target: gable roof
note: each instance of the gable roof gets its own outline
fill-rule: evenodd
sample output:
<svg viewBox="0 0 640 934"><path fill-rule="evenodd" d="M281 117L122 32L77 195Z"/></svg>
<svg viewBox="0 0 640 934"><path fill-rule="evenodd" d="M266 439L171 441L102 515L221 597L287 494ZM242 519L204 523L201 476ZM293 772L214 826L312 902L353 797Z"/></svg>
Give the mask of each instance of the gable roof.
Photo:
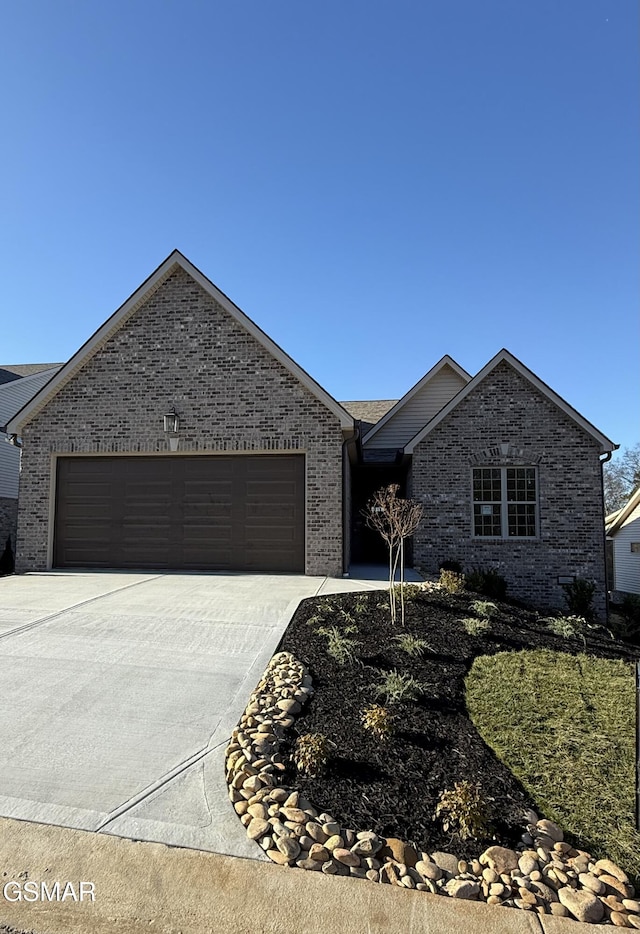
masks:
<svg viewBox="0 0 640 934"><path fill-rule="evenodd" d="M345 409L290 357L178 250L174 250L142 284L63 366L51 381L12 418L6 429L11 433L18 433L88 361L97 351L162 284L176 267L180 267L193 279L322 403L339 419L342 428L353 428L353 419Z"/></svg>
<svg viewBox="0 0 640 934"><path fill-rule="evenodd" d="M447 365L466 381L470 380L471 376L448 355L444 355L394 406L387 411L367 433L362 440L364 444L368 444L378 431L381 428L391 419L424 387Z"/></svg>
<svg viewBox="0 0 640 934"><path fill-rule="evenodd" d="M339 403L356 419L373 425L380 419L396 404L397 400L356 400L354 401L344 401Z"/></svg>
<svg viewBox="0 0 640 934"><path fill-rule="evenodd" d="M409 442L404 448L405 454L412 454L415 448L424 438L431 431L501 363L506 362L586 432L592 436L601 446L601 453L611 452L619 447L604 435L507 350L503 347L468 383Z"/></svg>
<svg viewBox="0 0 640 934"><path fill-rule="evenodd" d="M58 364L36 372L29 376L17 377L12 381L0 384L0 432L6 421L10 419L41 390L58 371L62 365Z"/></svg>
<svg viewBox="0 0 640 934"><path fill-rule="evenodd" d="M618 531L624 524L629 517L640 504L640 485L634 492L625 506L605 519L605 527L607 536L610 537Z"/></svg>
<svg viewBox="0 0 640 934"><path fill-rule="evenodd" d="M63 365L59 362L57 363L0 365L0 385L5 383L14 381L19 378L33 375L52 368Z"/></svg>

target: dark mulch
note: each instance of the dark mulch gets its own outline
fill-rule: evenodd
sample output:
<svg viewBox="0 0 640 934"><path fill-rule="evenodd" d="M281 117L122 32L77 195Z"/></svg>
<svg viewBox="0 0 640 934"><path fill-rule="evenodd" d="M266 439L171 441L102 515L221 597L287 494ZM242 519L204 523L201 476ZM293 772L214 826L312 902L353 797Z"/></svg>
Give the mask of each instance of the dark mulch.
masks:
<svg viewBox="0 0 640 934"><path fill-rule="evenodd" d="M524 807L535 807L535 802L480 737L466 712L463 681L475 657L502 651L547 648L574 654L585 651L585 642L556 637L545 628L531 608L494 600L500 611L488 634L469 636L459 620L472 615L469 604L476 595L421 594L408 604L405 627L391 626L386 596L382 591L306 600L298 609L279 647L292 653L309 667L316 692L296 722L292 739L307 732L323 732L337 747L325 773L316 779L302 776L290 764L285 778L318 807L353 829L372 829L381 835L398 837L425 851L453 848L459 856L474 857L492 842L513 847L522 832L521 813ZM466 846L450 836L433 817L441 792L464 779L480 783L496 815L491 836ZM384 672L394 669L409 674L427 686L420 700L398 705L399 730L388 742L381 744L361 727L361 710L373 702L385 703L371 689ZM357 662L340 666L327 652L327 638L317 632L320 626L358 626L352 637L358 639ZM600 627L586 635L586 652L601 657L635 659L639 650L614 640ZM427 640L432 648L421 658L409 657L392 639L404 631ZM344 619L341 609L353 615L353 621ZM309 622L320 611L325 620Z"/></svg>

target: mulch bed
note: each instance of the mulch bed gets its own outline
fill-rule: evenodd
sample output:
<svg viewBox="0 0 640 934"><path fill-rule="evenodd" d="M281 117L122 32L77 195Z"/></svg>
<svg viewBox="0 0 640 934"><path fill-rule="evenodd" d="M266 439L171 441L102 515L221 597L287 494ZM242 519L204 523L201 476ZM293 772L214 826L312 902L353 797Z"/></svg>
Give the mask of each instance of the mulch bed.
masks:
<svg viewBox="0 0 640 934"><path fill-rule="evenodd" d="M463 682L475 657L503 651L544 648L576 654L585 651L583 639L568 640L551 634L530 607L493 600L500 611L487 634L468 636L459 620L472 615L470 604L477 594L422 593L408 602L405 626L391 625L386 593L380 591L306 600L300 606L279 646L292 653L310 669L316 692L294 724L292 740L307 732L323 732L336 747L325 773L315 778L304 777L290 764L284 778L315 805L354 830L372 830L385 837L399 837L423 852L454 849L458 857L473 858L492 843L513 847L523 831L522 810L536 805L521 785L483 741L467 715ZM465 845L445 831L434 815L441 792L464 779L480 783L495 816L491 836ZM398 731L382 744L361 727L361 712L369 703L385 703L371 688L391 669L409 674L426 686L421 699L397 705ZM319 627L355 625L358 631L349 634L360 642L356 662L340 666L327 652L327 637L318 633ZM613 640L606 630L597 628L586 637L586 652L600 657L636 660L638 649ZM411 657L392 640L395 635L409 633L427 640L431 648L422 658ZM324 620L308 621L320 613ZM346 619L341 610L351 614L353 620ZM291 752L292 743L281 751Z"/></svg>

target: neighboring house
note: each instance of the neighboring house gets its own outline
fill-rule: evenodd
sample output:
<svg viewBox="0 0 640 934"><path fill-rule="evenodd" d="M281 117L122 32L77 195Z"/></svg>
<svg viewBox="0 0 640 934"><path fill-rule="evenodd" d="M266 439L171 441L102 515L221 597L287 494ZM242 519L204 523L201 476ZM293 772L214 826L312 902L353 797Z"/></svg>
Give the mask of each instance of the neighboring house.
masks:
<svg viewBox="0 0 640 934"><path fill-rule="evenodd" d="M4 425L12 417L40 390L59 369L60 364L36 364L32 365L0 366L0 426ZM7 539L11 539L12 547L15 548L15 531L17 519L18 489L20 462L20 448L8 443L9 439L6 433L0 431L0 552L2 552Z"/></svg>
<svg viewBox="0 0 640 934"><path fill-rule="evenodd" d="M562 605L562 582L577 576L596 580L600 610L604 610L604 549L601 462L616 446L504 349L474 378L446 355L400 401L338 403L176 250L6 426L23 443L17 551L18 571L56 567L111 567L300 572L335 576L347 571L350 561L380 560L383 552L361 516L368 497L378 487L392 481L425 505L425 521L413 541L414 565L435 574L441 561L457 559L466 567L495 566L508 580L512 594L550 605Z"/></svg>
<svg viewBox="0 0 640 934"><path fill-rule="evenodd" d="M606 518L605 525L607 544L611 544L612 554L612 572L610 580L610 590L620 593L640 594L640 486L633 494L624 507Z"/></svg>

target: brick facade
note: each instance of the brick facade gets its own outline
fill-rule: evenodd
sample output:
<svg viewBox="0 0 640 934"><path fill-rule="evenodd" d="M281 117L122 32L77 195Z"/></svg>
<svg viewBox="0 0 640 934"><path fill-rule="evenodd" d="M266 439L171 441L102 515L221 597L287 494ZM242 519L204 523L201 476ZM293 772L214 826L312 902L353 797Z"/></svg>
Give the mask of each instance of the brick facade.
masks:
<svg viewBox="0 0 640 934"><path fill-rule="evenodd" d="M24 429L16 565L18 571L46 569L49 534L52 465L56 454L169 452L161 418L174 405L180 416L180 452L306 452L306 573L338 576L342 571L342 431L338 419L222 307L179 266L162 283Z"/></svg>
<svg viewBox="0 0 640 934"><path fill-rule="evenodd" d="M504 360L430 432L414 450L410 484L411 495L425 504L425 519L414 540L414 565L436 574L441 560L457 559L467 571L475 566L496 567L509 583L509 594L545 606L564 607L564 593L558 582L559 574L595 580L597 589L594 604L599 615L605 614L604 518L598 443ZM471 472L474 466L504 466L536 466L538 474L539 538L529 540L473 538ZM503 443L511 446L506 456L494 449Z"/></svg>

